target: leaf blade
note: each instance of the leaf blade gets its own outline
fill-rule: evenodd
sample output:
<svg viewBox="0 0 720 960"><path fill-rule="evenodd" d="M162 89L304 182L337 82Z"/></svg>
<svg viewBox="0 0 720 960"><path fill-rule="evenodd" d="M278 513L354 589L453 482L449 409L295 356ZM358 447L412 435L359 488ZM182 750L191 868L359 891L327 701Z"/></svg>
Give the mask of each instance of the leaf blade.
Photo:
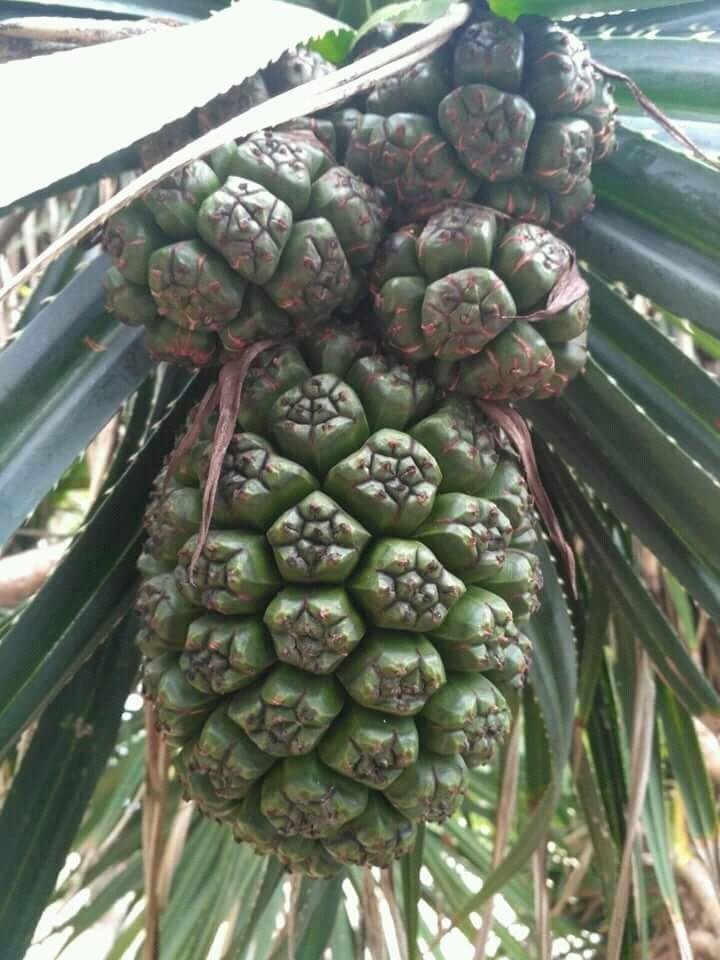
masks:
<svg viewBox="0 0 720 960"><path fill-rule="evenodd" d="M11 956L22 956L49 897L81 820L83 812L115 741L123 704L137 670L138 656L132 644L135 624L127 618L111 638L65 688L43 716L0 816L0 846L4 862L14 864L13 876L0 895L0 914L4 931L4 948Z"/></svg>

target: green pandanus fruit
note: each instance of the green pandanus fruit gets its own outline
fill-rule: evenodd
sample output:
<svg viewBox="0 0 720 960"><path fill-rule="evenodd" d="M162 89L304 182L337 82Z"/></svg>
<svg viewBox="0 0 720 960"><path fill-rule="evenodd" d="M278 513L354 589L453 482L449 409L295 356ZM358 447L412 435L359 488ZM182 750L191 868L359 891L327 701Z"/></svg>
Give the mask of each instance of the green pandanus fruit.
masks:
<svg viewBox="0 0 720 960"><path fill-rule="evenodd" d="M457 34L451 49L443 49L379 84L365 99L365 112L340 111L332 116L338 132L338 157L367 180L382 187L391 198L395 222L410 221L431 204L444 199L478 199L515 218L560 229L590 211L594 199L590 175L592 163L604 160L615 147L615 105L611 88L594 69L587 46L565 28L541 17L523 16L514 24L481 9ZM395 41L408 27L397 30L375 30L363 37L365 51Z"/></svg>
<svg viewBox="0 0 720 960"><path fill-rule="evenodd" d="M331 153L310 128L257 133L239 143L229 143L206 161L194 161L152 189L142 202L110 219L104 243L114 262L106 280L107 306L122 322L146 327L146 347L155 358L197 368L236 359L252 344L308 334L338 310L349 310L362 299L367 288L366 272L383 236L388 213L385 196L348 169L337 165Z"/></svg>
<svg viewBox="0 0 720 960"><path fill-rule="evenodd" d="M490 761L510 725L505 693L522 687L532 656L522 625L537 609L541 587L531 498L517 459L504 432L468 399L442 397L430 379L379 351L364 351L351 331L337 327L338 347L331 347L333 327L326 326L322 347L311 340L266 351L251 369L235 432L220 465L218 492L207 537L200 540L201 488L206 484L212 450L206 427L172 472L161 472L148 513L139 604L144 693L154 706L158 729L178 753L175 766L185 794L205 815L230 826L236 839L308 876L328 876L345 864L387 866L414 845L418 823L448 819L464 799L469 768ZM489 233L474 243L479 250L493 238Z"/></svg>
<svg viewBox="0 0 720 960"><path fill-rule="evenodd" d="M582 280L563 304L554 298L556 290L574 274L573 256L567 245L543 227L526 223L509 224L490 209L474 204L449 204L428 219L423 228L407 227L389 236L382 248L372 278L376 313L383 329L386 347L411 365L432 364L434 376L445 388L479 400L505 401L556 396L584 366L586 329L589 319L589 296Z"/></svg>

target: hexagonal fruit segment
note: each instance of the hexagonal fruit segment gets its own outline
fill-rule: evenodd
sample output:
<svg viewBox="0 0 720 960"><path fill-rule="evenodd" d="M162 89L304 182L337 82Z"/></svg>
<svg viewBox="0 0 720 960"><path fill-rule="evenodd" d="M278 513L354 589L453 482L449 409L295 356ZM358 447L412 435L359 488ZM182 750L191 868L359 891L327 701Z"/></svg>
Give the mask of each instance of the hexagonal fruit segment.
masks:
<svg viewBox="0 0 720 960"><path fill-rule="evenodd" d="M181 593L192 602L222 614L248 614L261 611L269 599L279 588L282 582L275 567L269 546L263 536L237 531L223 531L211 530L198 561L192 579L190 575L190 564L197 545L197 536L191 537L179 553L175 576Z"/></svg>
<svg viewBox="0 0 720 960"><path fill-rule="evenodd" d="M456 577L447 571L429 548L415 540L381 539L372 545L349 584L350 591L372 623L380 627L421 632L432 630L443 622L449 610L465 592L465 585Z"/></svg>
<svg viewBox="0 0 720 960"><path fill-rule="evenodd" d="M435 460L426 448L406 434L395 430L383 429L372 435L364 446L334 466L326 476L325 491L356 516L375 534L410 535L430 513L442 475Z"/></svg>
<svg viewBox="0 0 720 960"><path fill-rule="evenodd" d="M372 788L382 790L399 777L403 770L417 760L419 745L418 732L412 717L389 716L349 703L320 743L318 750L322 761L338 772Z"/></svg>
<svg viewBox="0 0 720 960"><path fill-rule="evenodd" d="M273 549L276 562L283 578L291 582L312 583L343 583L355 569L365 547L371 538L367 530L328 496L316 490L280 516L267 532L267 538Z"/></svg>
<svg viewBox="0 0 720 960"><path fill-rule="evenodd" d="M278 757L307 754L313 749L342 708L345 698L340 686L333 676L317 676L286 664L277 664L262 681L238 693L230 702L228 714L247 734L259 748L269 755Z"/></svg>
<svg viewBox="0 0 720 960"><path fill-rule="evenodd" d="M287 758L279 762L264 779L261 794L261 811L282 836L300 836L313 839L330 836L345 823L360 815L366 807L368 794L365 787L336 773L323 764L314 752L305 756Z"/></svg>
<svg viewBox="0 0 720 960"><path fill-rule="evenodd" d="M338 587L317 587L311 588L285 587L266 608L264 620L272 636L279 659L309 672L323 674L330 673L357 646L365 631L363 620L355 610L346 591Z"/></svg>
<svg viewBox="0 0 720 960"><path fill-rule="evenodd" d="M349 694L360 704L384 712L400 715L410 715L418 713L432 694L445 682L445 672L440 655L425 635L375 629L370 631L360 646L339 668L338 675Z"/></svg>

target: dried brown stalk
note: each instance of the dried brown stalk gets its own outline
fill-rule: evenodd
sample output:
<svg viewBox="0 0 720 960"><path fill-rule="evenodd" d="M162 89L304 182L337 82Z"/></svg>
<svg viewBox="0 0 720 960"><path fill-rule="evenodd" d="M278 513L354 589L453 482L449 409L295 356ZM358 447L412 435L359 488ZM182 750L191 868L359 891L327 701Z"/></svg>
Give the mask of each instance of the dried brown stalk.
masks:
<svg viewBox="0 0 720 960"><path fill-rule="evenodd" d="M147 701L144 705L146 737L146 771L142 818L142 840L145 894L146 898L145 921L145 940L143 948L143 960L159 960L160 955L159 938L159 923L161 908L161 877L164 848L164 828L167 806L167 777L169 758L167 745L156 728L152 705Z"/></svg>
<svg viewBox="0 0 720 960"><path fill-rule="evenodd" d="M487 417L506 433L518 452L538 511L542 518L549 536L559 552L563 562L573 596L577 596L576 567L573 551L565 537L554 509L541 480L534 453L529 429L526 422L516 410L488 402L476 401Z"/></svg>
<svg viewBox="0 0 720 960"><path fill-rule="evenodd" d="M516 809L519 766L520 724L516 717L506 753L504 770L498 798L494 844L491 864L492 868L497 867L503 859ZM495 900L494 896L489 898L483 909L480 928L474 944L474 960L485 960L488 939L491 931Z"/></svg>
<svg viewBox="0 0 720 960"><path fill-rule="evenodd" d="M0 607L12 608L37 592L50 574L66 549L65 542L32 549L9 555L0 559Z"/></svg>
<svg viewBox="0 0 720 960"><path fill-rule="evenodd" d="M148 18L140 20L114 20L89 18L42 17L20 17L0 21L0 63L44 55L86 46L101 44L143 35L163 28L184 26L182 22L169 18Z"/></svg>

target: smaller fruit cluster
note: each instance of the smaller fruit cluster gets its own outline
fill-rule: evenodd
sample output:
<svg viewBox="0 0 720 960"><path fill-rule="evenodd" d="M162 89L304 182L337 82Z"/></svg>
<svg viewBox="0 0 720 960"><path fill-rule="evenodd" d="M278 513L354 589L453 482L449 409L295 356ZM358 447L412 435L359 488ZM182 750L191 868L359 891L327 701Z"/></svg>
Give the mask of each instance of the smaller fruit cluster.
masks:
<svg viewBox="0 0 720 960"><path fill-rule="evenodd" d="M382 236L386 216L382 195L344 167L336 166L330 153L309 130L257 133L239 144L230 143L212 154L207 162L196 160L154 188L140 203L114 216L109 223L103 242L114 263L106 278L107 307L123 322L147 327L146 345L152 356L198 367L233 359L252 341L306 333L338 308L351 309L365 290L364 270L371 264Z"/></svg>
<svg viewBox="0 0 720 960"><path fill-rule="evenodd" d="M547 303L572 270L572 253L565 243L542 227L527 223L511 224L488 208L468 203L451 203L428 219L425 225L408 225L391 234L381 246L370 280L386 348L400 355L408 365L431 364L433 380L446 389L477 399L508 402L534 397L540 399L556 396L585 365L590 304L587 292L553 314L545 316Z"/></svg>
<svg viewBox="0 0 720 960"><path fill-rule="evenodd" d="M418 209L443 200L477 200L518 219L562 229L592 207L593 191L590 175L593 162L601 161L615 148L615 106L612 89L594 69L587 46L570 31L542 17L523 16L515 24L483 11L456 35L453 43L372 89L360 111L350 106L333 114L343 151L338 152L346 165L388 194L397 221L413 219ZM398 38L405 30L387 26L364 37L355 52L358 56Z"/></svg>

